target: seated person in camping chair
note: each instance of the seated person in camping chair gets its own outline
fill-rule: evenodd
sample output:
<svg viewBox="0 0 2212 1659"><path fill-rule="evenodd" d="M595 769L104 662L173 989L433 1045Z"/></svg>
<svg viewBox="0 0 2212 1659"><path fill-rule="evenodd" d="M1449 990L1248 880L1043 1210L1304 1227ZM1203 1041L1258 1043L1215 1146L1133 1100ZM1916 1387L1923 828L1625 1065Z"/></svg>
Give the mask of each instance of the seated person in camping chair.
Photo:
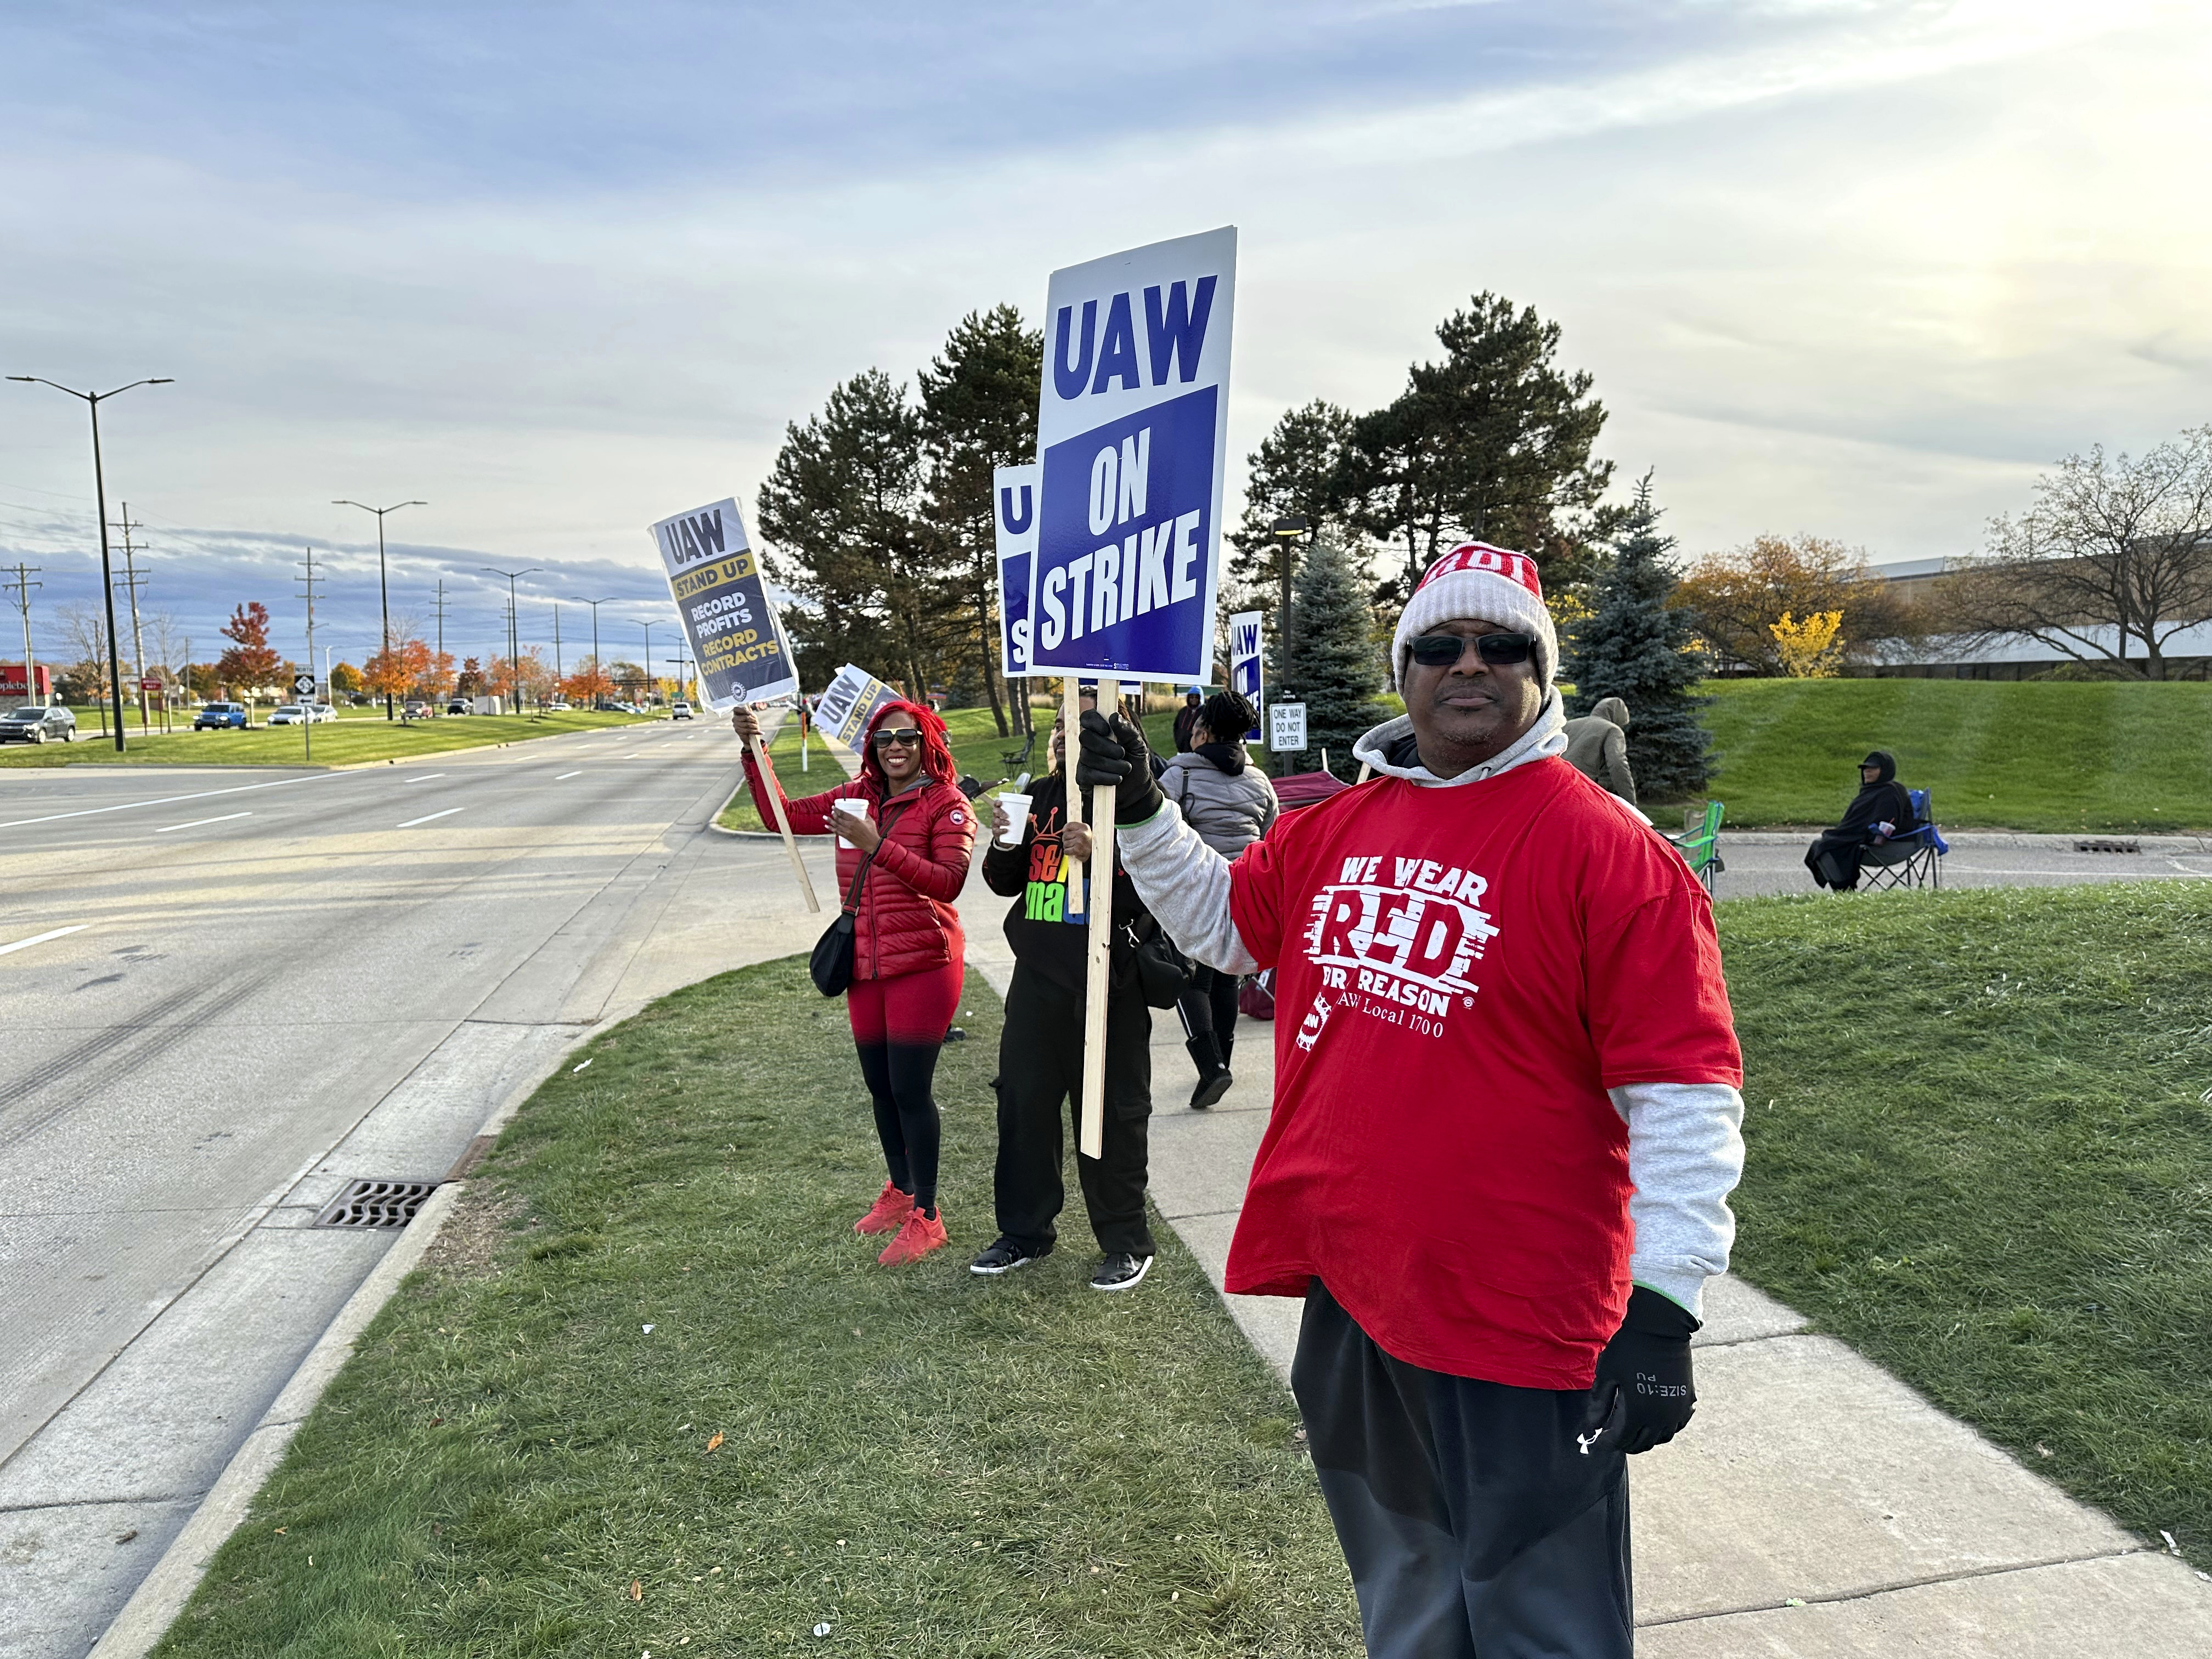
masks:
<svg viewBox="0 0 2212 1659"><path fill-rule="evenodd" d="M1838 823L1820 835L1808 849L1804 860L1816 884L1842 892L1855 890L1859 884L1861 857L1865 848L1915 830L1917 821L1909 792L1895 781L1896 762L1887 751L1872 751L1860 765L1861 787Z"/></svg>

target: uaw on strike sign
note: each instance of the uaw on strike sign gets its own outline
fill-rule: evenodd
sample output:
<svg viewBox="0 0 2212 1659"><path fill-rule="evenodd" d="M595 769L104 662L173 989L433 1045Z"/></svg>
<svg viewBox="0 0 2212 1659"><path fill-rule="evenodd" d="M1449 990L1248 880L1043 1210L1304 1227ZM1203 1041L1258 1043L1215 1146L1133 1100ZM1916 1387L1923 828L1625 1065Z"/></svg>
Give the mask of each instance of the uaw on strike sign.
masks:
<svg viewBox="0 0 2212 1659"><path fill-rule="evenodd" d="M1030 584L1037 534L1036 506L1038 466L1025 465L994 469L994 491L997 557L1000 574L1002 672L1007 678L1030 675Z"/></svg>
<svg viewBox="0 0 2212 1659"><path fill-rule="evenodd" d="M1040 486L1029 597L1030 672L1048 675L1081 672L1133 679L1208 681L1212 658L1237 232L1227 228L1107 257L1054 273L1049 282L1039 428Z"/></svg>
<svg viewBox="0 0 2212 1659"><path fill-rule="evenodd" d="M797 691L796 672L787 641L769 606L757 560L750 550L735 499L727 500L665 519L652 527L699 672L702 701L714 712Z"/></svg>

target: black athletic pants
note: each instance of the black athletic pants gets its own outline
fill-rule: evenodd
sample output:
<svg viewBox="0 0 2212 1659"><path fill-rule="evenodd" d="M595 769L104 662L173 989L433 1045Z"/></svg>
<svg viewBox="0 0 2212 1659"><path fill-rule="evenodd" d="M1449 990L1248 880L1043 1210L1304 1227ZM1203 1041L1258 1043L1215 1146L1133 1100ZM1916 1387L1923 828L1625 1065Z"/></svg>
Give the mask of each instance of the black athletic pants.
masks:
<svg viewBox="0 0 2212 1659"><path fill-rule="evenodd" d="M1631 1659L1632 1645L1629 1522L1625 1456L1580 1448L1589 1393L1525 1389L1457 1377L1404 1364L1382 1352L1316 1278L1308 1295L1291 1377L1319 1479L1357 1590L1368 1656L1383 1659Z"/></svg>
<svg viewBox="0 0 2212 1659"><path fill-rule="evenodd" d="M1178 1000L1178 1011L1188 1038L1212 1035L1224 1065L1231 1055L1238 1011L1237 997L1242 976L1198 964L1193 981Z"/></svg>
<svg viewBox="0 0 2212 1659"><path fill-rule="evenodd" d="M994 1173L995 1218L1000 1233L1020 1246L1042 1251L1056 1240L1055 1220L1065 1204L1063 1122L1078 1122L1085 1041L1084 1000L1017 962L1006 1003L997 1086L999 1142ZM1101 1252L1151 1255L1155 1249L1145 1212L1150 1092L1150 1009L1131 992L1110 998L1108 1014L1103 1156L1096 1161L1077 1152L1078 1181Z"/></svg>

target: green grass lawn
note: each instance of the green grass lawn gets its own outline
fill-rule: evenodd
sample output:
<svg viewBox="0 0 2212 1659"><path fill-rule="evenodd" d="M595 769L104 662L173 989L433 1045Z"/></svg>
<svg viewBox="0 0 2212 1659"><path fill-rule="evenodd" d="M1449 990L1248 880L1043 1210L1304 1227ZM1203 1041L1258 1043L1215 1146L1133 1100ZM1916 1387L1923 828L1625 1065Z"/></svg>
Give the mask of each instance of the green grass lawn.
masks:
<svg viewBox="0 0 2212 1659"><path fill-rule="evenodd" d="M1746 1051L1748 1168L1738 1200L1741 1272L2153 1543L2167 1529L2200 1568L2212 1568L2212 1391L2205 1384L2212 1310L2212 894L2197 884L1733 901L1719 909L1726 967Z"/></svg>
<svg viewBox="0 0 2212 1659"><path fill-rule="evenodd" d="M999 1281L969 1275L967 1257L988 1242L998 1000L978 976L938 1079L945 1118L944 1209L956 1246L905 1269L884 1270L851 1227L883 1176L841 1006L816 996L795 958L721 977L671 996L596 1040L522 1109L428 1261L375 1322L159 1651L169 1659L386 1656L917 1656L921 1659L1157 1659L1157 1656L1341 1656L1359 1650L1354 1600L1285 1392L1238 1334L1200 1270L1163 1227L1161 1261L1138 1292L1107 1297L1086 1289L1091 1248L1079 1214L1045 1262Z"/></svg>
<svg viewBox="0 0 2212 1659"><path fill-rule="evenodd" d="M118 756L109 741L83 731L76 744L10 744L0 749L0 769L122 764L296 766L311 763L303 760L303 732L312 731L312 765L330 766L394 759L402 761L453 750L636 723L645 716L574 710L534 715L445 717L411 724L349 717L306 728L290 726L238 730L154 732L142 738L134 724L125 729L125 750Z"/></svg>
<svg viewBox="0 0 2212 1659"><path fill-rule="evenodd" d="M1739 826L1832 823L1856 787L1856 763L1871 749L1887 749L1899 757L1902 782L1933 788L1939 821L1948 826L1993 826L2033 831L2212 830L2212 683L2004 683L1899 678L1709 682L1714 701L1705 712L1720 768L1711 791L1727 803L1727 823Z"/></svg>

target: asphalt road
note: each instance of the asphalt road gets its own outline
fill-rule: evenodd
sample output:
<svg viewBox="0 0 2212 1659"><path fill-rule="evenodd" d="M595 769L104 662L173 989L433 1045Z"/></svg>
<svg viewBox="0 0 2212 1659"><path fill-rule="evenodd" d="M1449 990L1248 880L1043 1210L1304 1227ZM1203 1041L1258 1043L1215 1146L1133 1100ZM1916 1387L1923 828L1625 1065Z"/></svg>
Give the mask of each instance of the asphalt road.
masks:
<svg viewBox="0 0 2212 1659"><path fill-rule="evenodd" d="M2212 839L2157 838L2137 842L2142 850L2131 854L2074 852L2071 837L2032 837L1960 832L1948 836L1953 849L1942 859L1942 881L1946 889L2000 886L2052 886L2113 881L2202 880L2212 877ZM1717 880L1716 898L1727 899L1782 893L1819 894L1802 860L1814 833L1731 833L1723 828L1718 846L1726 869Z"/></svg>
<svg viewBox="0 0 2212 1659"><path fill-rule="evenodd" d="M704 723L616 729L349 772L76 769L0 774L0 1655L14 1659L82 1655L135 1586L393 1234L313 1228L317 1211L355 1176L438 1180L505 1098L532 1087L592 1026L721 968L804 948L823 924L800 906L782 849L705 828L738 777L738 749L726 730ZM817 886L829 892L826 850L815 860Z"/></svg>

